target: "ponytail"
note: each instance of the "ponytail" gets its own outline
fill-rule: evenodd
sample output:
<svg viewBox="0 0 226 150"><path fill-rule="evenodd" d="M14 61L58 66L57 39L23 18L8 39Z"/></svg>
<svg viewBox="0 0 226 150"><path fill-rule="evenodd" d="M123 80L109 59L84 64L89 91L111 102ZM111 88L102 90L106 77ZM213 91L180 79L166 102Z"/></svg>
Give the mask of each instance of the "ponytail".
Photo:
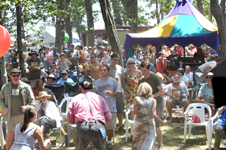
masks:
<svg viewBox="0 0 226 150"><path fill-rule="evenodd" d="M31 122L30 119L32 119L36 113L36 110L34 106L29 106L25 109L24 118L24 123L21 129L20 128L21 133L25 131L27 128L29 123Z"/></svg>

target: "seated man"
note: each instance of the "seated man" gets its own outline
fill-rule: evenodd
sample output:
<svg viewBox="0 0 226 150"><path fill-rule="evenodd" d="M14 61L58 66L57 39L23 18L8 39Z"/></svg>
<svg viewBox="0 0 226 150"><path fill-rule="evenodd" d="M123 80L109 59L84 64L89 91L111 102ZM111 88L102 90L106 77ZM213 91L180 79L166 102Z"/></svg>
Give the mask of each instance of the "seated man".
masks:
<svg viewBox="0 0 226 150"><path fill-rule="evenodd" d="M170 96L169 97L169 99L167 101L167 108L170 118L169 122L173 121L172 120L172 107L175 107L176 105L183 106L185 111L187 107L189 103L188 104L187 98L189 95L187 87L184 83L185 82L180 82L180 78L181 78L179 74L177 73L175 73L173 77L173 83L170 84L166 90L166 95Z"/></svg>
<svg viewBox="0 0 226 150"><path fill-rule="evenodd" d="M196 102L194 103L204 103L209 105L212 111L213 114L213 110L215 106L214 102L214 98L212 84L212 79L214 74L211 72L209 72L205 77L205 78L207 82L208 83L206 83L201 87L199 91L198 96L194 101ZM204 101L202 100L203 98L204 100Z"/></svg>
<svg viewBox="0 0 226 150"><path fill-rule="evenodd" d="M66 71L62 71L61 74L62 78L57 81L57 84L64 84L64 82L66 82L73 83L74 81L72 79L68 78L68 72Z"/></svg>
<svg viewBox="0 0 226 150"><path fill-rule="evenodd" d="M184 72L185 72L183 68L179 68L178 67L177 72L180 76L181 78L180 77L180 82L184 82L188 88L189 85L189 78L188 80L187 76L185 76ZM164 74L163 73L164 77L168 78L166 79L168 80L172 83L174 81L173 76L171 78Z"/></svg>
<svg viewBox="0 0 226 150"><path fill-rule="evenodd" d="M222 133L224 132L226 128L225 129L226 125L226 107L224 106L223 106L218 110L217 114L218 112L218 116L222 115L221 116L214 124L213 127L215 133L215 137L214 150L219 150L220 146Z"/></svg>
<svg viewBox="0 0 226 150"><path fill-rule="evenodd" d="M87 76L82 83L81 85L81 89L82 93L72 98L69 108L67 116L67 122L70 124L77 124L77 126L74 131L75 135L75 140L76 150L85 150L90 142L91 140L96 149L100 150L104 150L106 145L106 141L105 137L106 135L105 126L106 122L110 121L111 119L111 114L107 105L104 98L92 92L93 83L91 79ZM89 112L88 114L86 113Z"/></svg>

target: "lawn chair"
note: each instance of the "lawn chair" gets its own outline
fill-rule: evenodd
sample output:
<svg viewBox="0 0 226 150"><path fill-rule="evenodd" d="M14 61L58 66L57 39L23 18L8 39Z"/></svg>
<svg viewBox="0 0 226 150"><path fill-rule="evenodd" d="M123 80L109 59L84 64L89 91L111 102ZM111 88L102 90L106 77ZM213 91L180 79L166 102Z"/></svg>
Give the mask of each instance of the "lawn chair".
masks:
<svg viewBox="0 0 226 150"><path fill-rule="evenodd" d="M52 91L54 94L58 103L59 104L60 104L63 98L64 90L64 85L60 84L52 84L50 85L45 85L45 88L47 88L51 90L52 90Z"/></svg>
<svg viewBox="0 0 226 150"><path fill-rule="evenodd" d="M3 117L1 117L0 120L0 135L1 149L5 148L4 147L4 137L2 125L3 119Z"/></svg>
<svg viewBox="0 0 226 150"><path fill-rule="evenodd" d="M185 112L184 113L185 120L184 121L184 143L186 142L187 126L189 126L189 138L190 140L190 135L192 126L205 126L206 129L207 139L210 143L210 137L209 139L210 131L212 131L211 121L210 116L211 118L211 110L209 106L210 105L199 103L191 103L193 104L189 104ZM193 109L193 114L196 114L200 119L201 123L193 123L189 121L189 117L188 112L192 107ZM209 117L207 121L205 121L205 107L208 111L208 117Z"/></svg>
<svg viewBox="0 0 226 150"><path fill-rule="evenodd" d="M65 90L64 88L64 93L67 93L68 96L72 97L78 94L79 84L79 82L72 83L64 82Z"/></svg>
<svg viewBox="0 0 226 150"><path fill-rule="evenodd" d="M127 143L128 135L128 127L130 123L131 125L130 134L132 137L132 132L133 128L134 120L130 120L129 117L128 117L131 111L130 107L126 112L125 114L126 118L126 141ZM134 117L135 119L135 116Z"/></svg>

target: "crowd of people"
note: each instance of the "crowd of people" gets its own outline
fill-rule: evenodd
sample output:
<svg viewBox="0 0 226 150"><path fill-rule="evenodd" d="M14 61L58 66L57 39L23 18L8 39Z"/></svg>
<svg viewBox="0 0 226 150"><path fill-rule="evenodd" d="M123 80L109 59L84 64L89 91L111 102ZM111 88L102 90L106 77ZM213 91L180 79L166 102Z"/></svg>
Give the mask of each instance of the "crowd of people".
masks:
<svg viewBox="0 0 226 150"><path fill-rule="evenodd" d="M89 144L99 150L106 149L113 149L112 139L116 128L117 118L119 123L119 132L126 133L123 124L123 114L125 110L131 109L130 119L135 121L133 131L132 149L139 149L144 150L151 149L155 149L155 133L159 142L158 150L163 150L163 139L160 124L165 124L173 121L172 111L177 105L182 106L185 110L191 101L198 103L205 103L210 106L213 115L215 111L214 98L212 86L212 77L215 75L210 71L221 63L220 53L207 46L207 52L191 44L184 48L176 44L170 48L165 45L158 48L154 47L147 47L144 49L138 46L133 48L133 56L126 59L125 54L125 50L121 46L122 59L119 54L113 52L110 46L106 47L102 46L86 47L70 45L70 49L65 42L60 50L55 47L50 48L42 45L38 51L30 50L24 53L26 76L21 78L21 72L18 66L18 55L16 51L9 50L5 57L8 64L12 63L9 74L11 81L3 86L0 95L0 107L3 111L1 116L6 116L8 132L6 138L7 149L18 149L21 147L28 147L33 148L36 138L42 150L51 146L49 138L51 128L59 127L61 118L53 99L54 95L52 91L44 86L54 84L77 83L79 86L79 94L75 95L72 99L68 109L67 122L70 124L78 124L74 131L76 150L85 150ZM167 108L169 115L169 120L164 120L164 97L168 97L167 102ZM193 65L184 64L181 58L186 56L193 58ZM200 86L199 94L192 97L190 91L195 86ZM23 141L19 140L26 135L23 134L29 134L32 140ZM220 143L219 135L217 141L214 147L219 149ZM197 77L195 73L201 73L202 75ZM121 58L124 64L119 65ZM34 124L36 117L38 126ZM105 138L107 134L107 143ZM219 127L215 128L219 131ZM188 98L192 99L190 102Z"/></svg>

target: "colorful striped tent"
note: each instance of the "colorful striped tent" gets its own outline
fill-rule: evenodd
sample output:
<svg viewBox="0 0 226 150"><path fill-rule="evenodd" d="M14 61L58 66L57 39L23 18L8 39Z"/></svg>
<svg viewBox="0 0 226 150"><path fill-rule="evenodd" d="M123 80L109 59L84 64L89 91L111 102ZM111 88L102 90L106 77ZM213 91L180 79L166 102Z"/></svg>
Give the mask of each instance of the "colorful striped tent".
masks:
<svg viewBox="0 0 226 150"><path fill-rule="evenodd" d="M166 44L167 46L171 46L177 43L181 46L185 47L187 45L191 43L197 46L199 46L205 43L216 50L219 46L219 36L217 32L218 30L216 26L214 25L200 13L190 0L178 0L174 7L164 19L155 27L146 31L139 33L127 33L124 47L126 51L127 58L131 56L133 47L137 43L144 47L150 44L157 47L162 44Z"/></svg>

